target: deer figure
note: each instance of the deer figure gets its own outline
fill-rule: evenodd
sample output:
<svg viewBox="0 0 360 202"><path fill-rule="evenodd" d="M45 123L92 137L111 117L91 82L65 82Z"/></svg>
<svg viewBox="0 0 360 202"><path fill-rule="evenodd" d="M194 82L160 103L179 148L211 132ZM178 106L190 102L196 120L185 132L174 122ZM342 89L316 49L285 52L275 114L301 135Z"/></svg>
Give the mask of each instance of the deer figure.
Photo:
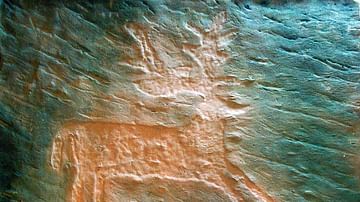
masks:
<svg viewBox="0 0 360 202"><path fill-rule="evenodd" d="M239 83L235 78L225 75L221 67L230 56L222 49L234 34L235 30L224 30L224 25L226 21L226 15L225 11L214 18L212 26L206 31L192 25L187 25L187 29L199 38L199 44L183 44L181 51L186 57L191 59L191 64L169 69L158 48L154 49L152 36L143 26L136 24L131 24L124 27L138 44L139 59L121 64L140 69L144 75L134 79L135 86L144 94L156 97L168 97L171 103L189 102L193 109L193 114L189 116L189 123L180 127L169 126L100 121L76 122L65 124L55 137L52 147L51 156L51 167L58 171L66 170L70 179L68 188L67 201L71 202L96 201L109 201L105 193L108 189L110 181L116 178L127 179L139 179L145 182L153 180L165 183L178 182L187 185L200 183L207 192L218 192L222 201L244 201L244 191L261 201L274 201L271 197L257 185L237 166L231 163L227 157L229 152L225 146L224 130L229 121L245 114L248 106L236 102L233 96L225 89L230 85ZM187 96L195 99L183 99Z"/></svg>

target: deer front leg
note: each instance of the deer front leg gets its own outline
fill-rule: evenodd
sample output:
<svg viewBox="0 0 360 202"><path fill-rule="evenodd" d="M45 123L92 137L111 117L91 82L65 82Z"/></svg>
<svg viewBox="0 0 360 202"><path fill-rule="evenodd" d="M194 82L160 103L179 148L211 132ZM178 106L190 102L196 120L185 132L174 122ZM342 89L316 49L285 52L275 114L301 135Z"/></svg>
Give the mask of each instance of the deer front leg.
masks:
<svg viewBox="0 0 360 202"><path fill-rule="evenodd" d="M232 177L230 173L223 172L219 174L221 176L222 180L226 187L225 188L226 191L231 193L232 197L233 197L237 200L235 201L244 201L244 198L242 192L239 190L237 188L239 181Z"/></svg>
<svg viewBox="0 0 360 202"><path fill-rule="evenodd" d="M226 170L230 172L226 174L224 172L223 175L223 179L232 192L239 200L239 201L243 201L246 200L244 193L245 193L250 196L248 197L251 198L255 198L256 201L270 202L274 202L275 200L265 192L257 185L247 177L245 173L239 168L228 161L226 161ZM242 184L242 188L245 190L241 192L238 188L237 190L236 187L240 184Z"/></svg>

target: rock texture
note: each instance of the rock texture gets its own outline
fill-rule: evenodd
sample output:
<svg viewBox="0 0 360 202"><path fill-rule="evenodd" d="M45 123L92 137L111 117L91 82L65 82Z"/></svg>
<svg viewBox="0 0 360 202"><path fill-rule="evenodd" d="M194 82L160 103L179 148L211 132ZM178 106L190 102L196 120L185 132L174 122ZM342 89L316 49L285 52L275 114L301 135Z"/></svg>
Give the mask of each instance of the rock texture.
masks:
<svg viewBox="0 0 360 202"><path fill-rule="evenodd" d="M51 2L0 1L0 183L0 201L247 201L360 201L359 171L360 99L360 30L358 5L351 1L149 1L93 1Z"/></svg>

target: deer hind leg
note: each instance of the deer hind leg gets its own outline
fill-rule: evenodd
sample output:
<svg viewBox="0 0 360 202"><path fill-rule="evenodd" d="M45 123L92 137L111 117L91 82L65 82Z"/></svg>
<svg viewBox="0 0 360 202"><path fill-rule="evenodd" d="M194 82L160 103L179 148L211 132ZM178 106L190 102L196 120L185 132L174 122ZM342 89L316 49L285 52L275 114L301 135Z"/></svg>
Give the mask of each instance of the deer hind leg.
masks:
<svg viewBox="0 0 360 202"><path fill-rule="evenodd" d="M82 197L82 191L83 185L81 177L79 160L78 155L76 150L77 146L77 142L75 137L71 134L70 134L68 138L69 144L67 150L67 155L69 159L70 163L68 164L67 164L71 179L71 184L68 197L67 200L69 202L80 202L84 201Z"/></svg>
<svg viewBox="0 0 360 202"><path fill-rule="evenodd" d="M107 175L107 171L106 167L105 170L102 168L97 168L97 171L96 169L95 174L94 179L95 177L94 189L93 202L105 202L105 197L104 188Z"/></svg>
<svg viewBox="0 0 360 202"><path fill-rule="evenodd" d="M226 167L227 169L230 173L225 174L225 173L221 176L223 176L224 183L228 186L230 190L239 201L243 201L246 200L244 193L250 194L252 198L256 198L256 200L267 202L272 202L276 201L272 198L257 185L247 177L245 173L239 168L228 161L226 161ZM240 182L243 185L245 189L246 190L242 191L236 188ZM238 176L236 177L238 178L233 177L232 175Z"/></svg>

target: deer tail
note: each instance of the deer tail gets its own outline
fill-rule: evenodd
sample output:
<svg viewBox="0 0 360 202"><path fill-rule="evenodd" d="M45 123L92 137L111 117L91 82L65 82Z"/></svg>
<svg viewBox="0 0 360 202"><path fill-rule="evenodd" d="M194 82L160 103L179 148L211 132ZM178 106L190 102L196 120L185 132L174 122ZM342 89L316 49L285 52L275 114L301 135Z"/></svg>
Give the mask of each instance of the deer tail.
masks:
<svg viewBox="0 0 360 202"><path fill-rule="evenodd" d="M63 151L64 143L63 138L59 135L57 135L54 140L53 142L51 154L50 164L53 169L57 171L59 171L62 165L63 155Z"/></svg>

